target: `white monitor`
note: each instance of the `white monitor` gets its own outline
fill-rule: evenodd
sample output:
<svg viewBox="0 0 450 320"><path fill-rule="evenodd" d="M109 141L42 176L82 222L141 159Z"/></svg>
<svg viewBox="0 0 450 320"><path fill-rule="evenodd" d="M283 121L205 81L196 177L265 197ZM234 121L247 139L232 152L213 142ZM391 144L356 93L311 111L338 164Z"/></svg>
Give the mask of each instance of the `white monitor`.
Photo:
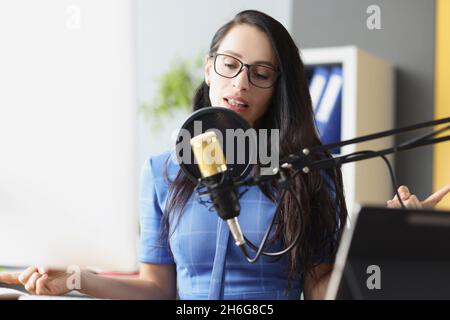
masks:
<svg viewBox="0 0 450 320"><path fill-rule="evenodd" d="M58 0L19 0L0 2L0 212L0 265L18 267L40 264L58 267L74 265L97 268L109 271L135 271L137 266L138 217L137 211L139 167L136 162L136 108L134 67L133 0L74 0L69 2Z"/></svg>

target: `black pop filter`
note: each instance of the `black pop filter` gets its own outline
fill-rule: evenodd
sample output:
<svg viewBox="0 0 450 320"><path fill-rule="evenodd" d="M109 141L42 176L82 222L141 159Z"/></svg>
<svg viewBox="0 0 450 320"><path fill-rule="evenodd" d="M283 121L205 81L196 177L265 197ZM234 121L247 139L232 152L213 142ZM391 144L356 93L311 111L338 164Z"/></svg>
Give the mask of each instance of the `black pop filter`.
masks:
<svg viewBox="0 0 450 320"><path fill-rule="evenodd" d="M233 178L246 177L253 168L254 161L251 159L256 159L257 141L256 134L247 121L242 118L238 113L223 107L205 107L192 113L182 126L176 140L176 153L178 162L182 170L194 184L197 184L201 175L190 144L190 139L208 131L214 131L218 137L225 156L228 171L230 171Z"/></svg>

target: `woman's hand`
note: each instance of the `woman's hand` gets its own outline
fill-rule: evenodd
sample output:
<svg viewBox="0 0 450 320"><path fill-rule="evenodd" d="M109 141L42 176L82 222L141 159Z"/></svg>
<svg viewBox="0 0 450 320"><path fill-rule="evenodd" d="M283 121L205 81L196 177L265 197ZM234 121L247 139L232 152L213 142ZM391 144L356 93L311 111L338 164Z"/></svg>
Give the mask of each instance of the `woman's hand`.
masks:
<svg viewBox="0 0 450 320"><path fill-rule="evenodd" d="M450 191L450 184L445 186L436 192L432 194L425 200L421 201L413 194L411 196L409 189L405 186L399 186L398 192L406 208L421 209L423 208L430 209L434 208ZM387 208L400 208L401 205L396 194L393 199L387 201Z"/></svg>
<svg viewBox="0 0 450 320"><path fill-rule="evenodd" d="M31 266L24 271L19 273L12 273L0 274L0 283L13 284L22 284L29 293L39 295L62 295L70 291L67 285L67 279L72 275L64 271L56 270L49 270L45 267Z"/></svg>

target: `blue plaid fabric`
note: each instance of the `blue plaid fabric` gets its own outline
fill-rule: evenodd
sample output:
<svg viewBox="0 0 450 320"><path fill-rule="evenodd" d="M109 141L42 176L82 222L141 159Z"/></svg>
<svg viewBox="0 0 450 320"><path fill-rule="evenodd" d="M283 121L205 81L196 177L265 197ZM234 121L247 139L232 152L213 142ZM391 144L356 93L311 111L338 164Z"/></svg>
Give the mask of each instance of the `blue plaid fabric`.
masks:
<svg viewBox="0 0 450 320"><path fill-rule="evenodd" d="M164 162L169 156L168 173L170 180L174 179L180 168L176 162L174 152L167 152L147 160L142 170L140 186L140 215L141 233L139 255L139 260L145 263L176 264L178 293L180 299L299 299L302 291L302 282L299 276L294 280L292 289L286 293L288 274L288 258L285 254L280 260L263 256L255 263L249 263L235 245L233 239L229 234L228 226L217 215L214 211L209 211L207 206L200 203L193 193L178 221L179 213L171 215L168 241L161 237L162 223L162 213L167 203L168 187L163 175ZM258 246L275 212L275 204L256 187L252 187L240 199L241 210L239 221L244 235ZM279 243L274 243L265 250L272 251L283 249Z"/></svg>

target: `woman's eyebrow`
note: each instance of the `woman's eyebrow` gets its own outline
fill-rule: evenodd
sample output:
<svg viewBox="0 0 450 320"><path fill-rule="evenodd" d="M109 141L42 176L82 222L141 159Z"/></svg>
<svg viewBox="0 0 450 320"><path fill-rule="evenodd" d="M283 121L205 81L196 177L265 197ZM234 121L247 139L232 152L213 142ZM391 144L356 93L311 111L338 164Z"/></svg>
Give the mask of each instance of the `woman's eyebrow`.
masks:
<svg viewBox="0 0 450 320"><path fill-rule="evenodd" d="M268 61L264 60L260 60L256 61L252 64L265 64L275 69L276 69L275 65L272 63ZM242 55L231 50L225 50L224 52L235 56L241 59L243 58Z"/></svg>

